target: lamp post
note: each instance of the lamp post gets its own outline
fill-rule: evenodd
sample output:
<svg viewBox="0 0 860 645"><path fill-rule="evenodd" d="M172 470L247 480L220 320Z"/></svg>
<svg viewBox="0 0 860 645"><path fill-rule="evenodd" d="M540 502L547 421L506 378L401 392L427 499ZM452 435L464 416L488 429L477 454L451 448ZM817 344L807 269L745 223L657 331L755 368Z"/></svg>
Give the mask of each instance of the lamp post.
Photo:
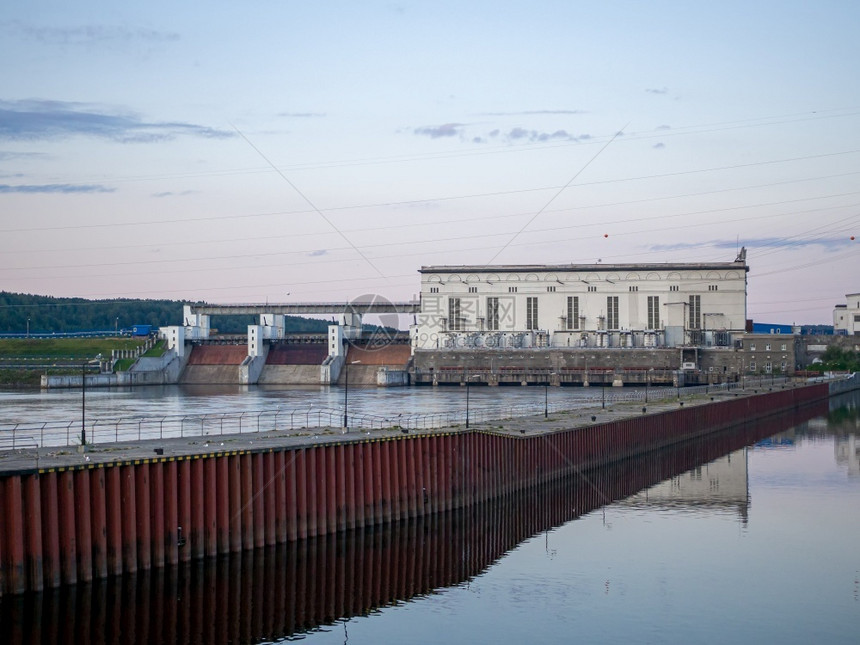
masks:
<svg viewBox="0 0 860 645"><path fill-rule="evenodd" d="M86 376L86 368L87 362L83 361L81 366L82 372L81 371L82 379L82 397L81 420L81 446L85 449L86 443L85 411Z"/></svg>
<svg viewBox="0 0 860 645"><path fill-rule="evenodd" d="M601 372L602 405L602 409L605 409L605 386L606 374L605 370Z"/></svg>
<svg viewBox="0 0 860 645"><path fill-rule="evenodd" d="M30 319L28 316L27 320L26 331L26 337L29 338L30 334Z"/></svg>
<svg viewBox="0 0 860 645"><path fill-rule="evenodd" d="M548 379L545 383L545 403L544 416L546 420L548 417Z"/></svg>
<svg viewBox="0 0 860 645"><path fill-rule="evenodd" d="M349 374L349 364L357 364L362 361L353 361L351 362L346 362L345 377L344 400L344 409L343 426L344 430L348 432L348 396Z"/></svg>
<svg viewBox="0 0 860 645"><path fill-rule="evenodd" d="M466 377L465 381L466 391L466 419L465 426L468 430L470 423L470 394L469 396L470 388L470 383L473 378L478 378L478 375L474 375L472 376Z"/></svg>
<svg viewBox="0 0 860 645"><path fill-rule="evenodd" d="M115 336L118 336L118 317L116 317L115 320Z"/></svg>
<svg viewBox="0 0 860 645"><path fill-rule="evenodd" d="M548 418L548 391L549 381L552 377L556 375L556 373L550 373L547 378L545 382L545 406L544 415L545 419Z"/></svg>

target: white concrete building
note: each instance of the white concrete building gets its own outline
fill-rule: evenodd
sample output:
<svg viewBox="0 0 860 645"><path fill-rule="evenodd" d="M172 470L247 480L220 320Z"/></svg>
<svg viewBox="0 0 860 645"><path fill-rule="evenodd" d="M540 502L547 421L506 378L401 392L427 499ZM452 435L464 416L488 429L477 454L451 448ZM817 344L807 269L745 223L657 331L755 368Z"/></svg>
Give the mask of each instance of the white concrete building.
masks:
<svg viewBox="0 0 860 645"><path fill-rule="evenodd" d="M833 320L834 332L837 334L855 335L860 334L860 293L846 295L847 304L836 306L833 313Z"/></svg>
<svg viewBox="0 0 860 645"><path fill-rule="evenodd" d="M421 313L411 329L414 349L546 347L657 347L728 345L746 330L746 299L747 275L746 254L744 249L733 262L699 263L471 266L425 266L421 268Z"/></svg>

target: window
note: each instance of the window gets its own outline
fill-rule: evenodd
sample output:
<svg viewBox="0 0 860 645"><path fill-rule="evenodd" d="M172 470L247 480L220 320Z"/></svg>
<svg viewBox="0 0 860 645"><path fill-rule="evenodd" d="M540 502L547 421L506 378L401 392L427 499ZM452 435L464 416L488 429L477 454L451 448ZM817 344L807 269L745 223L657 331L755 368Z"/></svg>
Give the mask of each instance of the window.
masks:
<svg viewBox="0 0 860 645"><path fill-rule="evenodd" d="M718 291L718 285L709 285L708 289L710 290L708 291Z"/></svg>
<svg viewBox="0 0 860 645"><path fill-rule="evenodd" d="M595 286L588 286L588 292L597 292L597 287Z"/></svg>
<svg viewBox="0 0 860 645"><path fill-rule="evenodd" d="M449 330L460 330L464 327L462 325L462 320L460 315L461 311L461 302L460 298L449 298L448 305L448 322Z"/></svg>
<svg viewBox="0 0 860 645"><path fill-rule="evenodd" d="M495 331L499 329L499 297L487 297L487 326L488 330Z"/></svg>
<svg viewBox="0 0 860 645"><path fill-rule="evenodd" d="M781 346L781 351L787 351L787 345L786 343L782 343Z"/></svg>
<svg viewBox="0 0 860 645"><path fill-rule="evenodd" d="M765 351L771 351L771 345L770 343L766 343L765 346Z"/></svg>
<svg viewBox="0 0 860 645"><path fill-rule="evenodd" d="M478 290L477 287L471 286L468 288L468 292L471 293L477 293Z"/></svg>
<svg viewBox="0 0 860 645"><path fill-rule="evenodd" d="M670 292L675 292L679 291L679 286L677 285L670 285Z"/></svg>
<svg viewBox="0 0 860 645"><path fill-rule="evenodd" d="M516 293L517 291L517 287L515 286L511 286L513 287L508 287L508 292L511 293Z"/></svg>
<svg viewBox="0 0 860 645"><path fill-rule="evenodd" d="M756 362L754 361L750 361L748 370L755 373L756 367Z"/></svg>
<svg viewBox="0 0 860 645"><path fill-rule="evenodd" d="M638 292L638 286L630 286L629 289L630 292Z"/></svg>
<svg viewBox="0 0 860 645"><path fill-rule="evenodd" d="M692 329L697 330L701 328L701 296L697 295L691 295L689 298L689 328Z"/></svg>
<svg viewBox="0 0 860 645"><path fill-rule="evenodd" d="M660 328L659 296L648 296L647 305L648 309L647 314L647 329L655 330Z"/></svg>
<svg viewBox="0 0 860 645"><path fill-rule="evenodd" d="M765 373L771 373L772 371L772 365L769 361L765 363L764 370L765 368Z"/></svg>
<svg viewBox="0 0 860 645"><path fill-rule="evenodd" d="M547 292L556 292L556 286L547 286L546 288Z"/></svg>
<svg viewBox="0 0 860 645"><path fill-rule="evenodd" d="M531 330L538 329L538 297L528 297L526 302L527 306L527 311L526 328Z"/></svg>
<svg viewBox="0 0 860 645"><path fill-rule="evenodd" d="M618 304L619 298L616 296L609 296L607 299L607 329L612 330L619 328L619 308Z"/></svg>
<svg viewBox="0 0 860 645"><path fill-rule="evenodd" d="M781 372L785 372L786 370L786 362L784 361L782 361L780 370Z"/></svg>
<svg viewBox="0 0 860 645"><path fill-rule="evenodd" d="M567 329L579 329L579 298L576 296L569 296L567 299Z"/></svg>
<svg viewBox="0 0 860 645"><path fill-rule="evenodd" d="M750 343L749 346L749 350L752 351L756 351L756 344L754 343Z"/></svg>
<svg viewBox="0 0 860 645"><path fill-rule="evenodd" d="M439 288L437 287L430 287L430 293L439 293Z"/></svg>

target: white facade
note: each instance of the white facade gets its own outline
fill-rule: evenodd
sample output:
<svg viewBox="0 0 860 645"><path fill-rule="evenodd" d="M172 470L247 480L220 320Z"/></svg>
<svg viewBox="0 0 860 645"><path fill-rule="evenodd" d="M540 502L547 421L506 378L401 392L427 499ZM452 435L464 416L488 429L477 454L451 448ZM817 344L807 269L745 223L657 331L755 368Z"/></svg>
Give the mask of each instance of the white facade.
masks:
<svg viewBox="0 0 860 645"><path fill-rule="evenodd" d="M748 270L744 250L733 263L468 266L426 266L421 268L421 313L411 331L414 349L536 347L668 347L688 345L727 345L746 328L746 275Z"/></svg>
<svg viewBox="0 0 860 645"><path fill-rule="evenodd" d="M183 310L183 326L185 330L185 339L194 340L209 338L210 334L210 316L203 314L193 314L190 305L184 305Z"/></svg>
<svg viewBox="0 0 860 645"><path fill-rule="evenodd" d="M175 351L177 356L184 357L185 353L185 326L166 326L159 329L161 338L165 339L167 343L167 349Z"/></svg>
<svg viewBox="0 0 860 645"><path fill-rule="evenodd" d="M860 293L846 295L847 305L837 305L833 313L833 320L834 332L838 334L846 334L851 335L860 334Z"/></svg>
<svg viewBox="0 0 860 645"><path fill-rule="evenodd" d="M262 338L269 340L276 339L281 339L285 337L285 316L283 315L269 313L265 313L259 315L259 324L262 329Z"/></svg>

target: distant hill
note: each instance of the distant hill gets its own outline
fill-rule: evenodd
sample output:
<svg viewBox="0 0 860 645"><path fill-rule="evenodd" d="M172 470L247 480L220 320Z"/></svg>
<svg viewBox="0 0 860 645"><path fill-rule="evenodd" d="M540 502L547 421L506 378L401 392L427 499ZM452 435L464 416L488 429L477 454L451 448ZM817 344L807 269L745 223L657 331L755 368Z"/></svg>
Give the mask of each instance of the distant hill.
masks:
<svg viewBox="0 0 860 645"><path fill-rule="evenodd" d="M29 333L61 333L91 331L110 331L132 327L137 324L151 325L155 327L181 324L183 301L139 299L90 300L81 298L64 298L0 291L0 333L25 333L29 327ZM246 333L248 325L258 323L258 317L251 315L231 315L214 318L212 324L221 333ZM325 333L328 325L327 321L287 315L285 325L287 333Z"/></svg>

